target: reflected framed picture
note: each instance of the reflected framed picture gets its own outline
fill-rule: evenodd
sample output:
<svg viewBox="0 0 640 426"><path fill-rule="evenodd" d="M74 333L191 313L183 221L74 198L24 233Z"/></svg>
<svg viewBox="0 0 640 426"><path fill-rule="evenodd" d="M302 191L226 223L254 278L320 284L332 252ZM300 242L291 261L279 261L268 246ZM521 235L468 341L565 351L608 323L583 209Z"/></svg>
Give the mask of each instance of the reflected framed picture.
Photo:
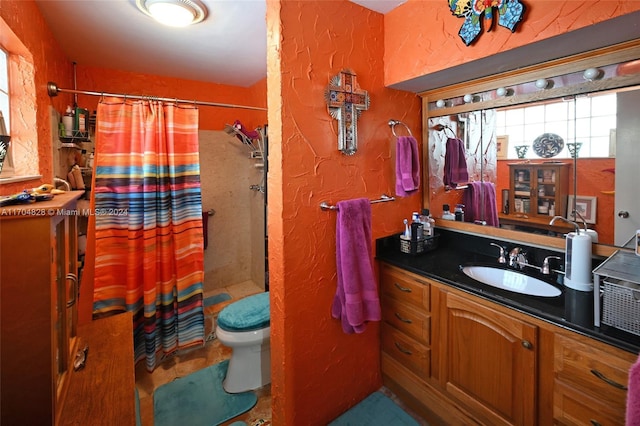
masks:
<svg viewBox="0 0 640 426"><path fill-rule="evenodd" d="M508 147L508 142L509 138L508 135L504 135L500 136L497 136L496 140L497 150L497 159L501 160L503 159L507 159Z"/></svg>
<svg viewBox="0 0 640 426"><path fill-rule="evenodd" d="M573 210L574 198L573 194L568 196L567 215L567 219L575 221L579 224L583 223L580 217L581 216L587 224L596 224L597 197L593 196L575 196L575 205L576 209L580 216L574 218Z"/></svg>

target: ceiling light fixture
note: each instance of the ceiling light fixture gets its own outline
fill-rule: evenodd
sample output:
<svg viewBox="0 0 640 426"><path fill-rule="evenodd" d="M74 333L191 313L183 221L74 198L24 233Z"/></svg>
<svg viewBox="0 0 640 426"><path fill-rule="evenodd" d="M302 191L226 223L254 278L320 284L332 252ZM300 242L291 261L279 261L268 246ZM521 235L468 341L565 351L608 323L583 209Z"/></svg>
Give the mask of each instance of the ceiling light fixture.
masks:
<svg viewBox="0 0 640 426"><path fill-rule="evenodd" d="M164 25L176 27L183 27L201 22L206 17L207 13L206 7L197 0L136 0L137 7L144 13Z"/></svg>

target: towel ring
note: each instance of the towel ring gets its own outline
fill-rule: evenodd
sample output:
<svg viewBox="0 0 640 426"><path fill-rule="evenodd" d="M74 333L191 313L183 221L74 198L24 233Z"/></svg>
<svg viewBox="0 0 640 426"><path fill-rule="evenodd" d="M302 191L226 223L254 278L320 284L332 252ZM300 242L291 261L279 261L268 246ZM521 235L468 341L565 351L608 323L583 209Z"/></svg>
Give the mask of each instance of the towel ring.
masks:
<svg viewBox="0 0 640 426"><path fill-rule="evenodd" d="M433 127L433 128L438 131L444 131L445 135L446 135L447 132L445 131L449 130L451 132L452 136L454 139L458 137L457 136L455 133L449 126L441 124L438 124Z"/></svg>
<svg viewBox="0 0 640 426"><path fill-rule="evenodd" d="M401 125L405 127L408 132L410 136L413 136L411 131L409 127L404 123L398 120L390 119L388 123L388 124L391 128L392 132L394 136L398 137L398 136L395 131L395 126L397 125Z"/></svg>

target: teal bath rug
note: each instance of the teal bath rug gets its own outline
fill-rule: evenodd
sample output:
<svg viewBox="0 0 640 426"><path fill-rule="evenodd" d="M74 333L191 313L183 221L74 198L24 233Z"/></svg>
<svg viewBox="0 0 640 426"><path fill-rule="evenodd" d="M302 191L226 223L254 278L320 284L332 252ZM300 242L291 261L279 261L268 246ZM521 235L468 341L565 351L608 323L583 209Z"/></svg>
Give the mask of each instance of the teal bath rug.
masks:
<svg viewBox="0 0 640 426"><path fill-rule="evenodd" d="M178 425L201 426L210 426L219 425L251 409L257 402L257 398L254 392L247 392L236 394L230 394L224 391L222 382L226 374L229 360L226 360L212 366L175 380L159 387L154 393L154 426L174 426Z"/></svg>
<svg viewBox="0 0 640 426"><path fill-rule="evenodd" d="M329 426L359 426L363 425L372 426L419 426L419 423L408 414L399 406L381 392L374 392L355 406L330 423Z"/></svg>
<svg viewBox="0 0 640 426"><path fill-rule="evenodd" d="M204 298L203 303L205 308L231 299L230 295L226 293L221 293L215 295Z"/></svg>

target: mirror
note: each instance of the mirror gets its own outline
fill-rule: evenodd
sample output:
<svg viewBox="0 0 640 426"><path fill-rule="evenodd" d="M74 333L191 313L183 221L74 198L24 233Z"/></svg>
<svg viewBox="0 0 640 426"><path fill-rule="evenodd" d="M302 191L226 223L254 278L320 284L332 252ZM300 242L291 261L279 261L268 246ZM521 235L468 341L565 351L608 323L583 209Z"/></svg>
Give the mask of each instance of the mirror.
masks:
<svg viewBox="0 0 640 426"><path fill-rule="evenodd" d="M640 210L634 172L640 159L636 140L640 133L637 115L640 104L640 48L637 43L627 49L585 54L574 61L567 60L531 67L515 75L494 76L477 83L467 83L423 93L423 108L427 111L424 130L425 176L424 204L434 217L441 217L443 204L455 205L468 203L465 221L492 226L491 209L496 210L500 227L507 230L561 237L574 228L561 220L562 226L549 226L550 219L555 215L561 215L597 231L599 243L621 246L627 245L635 230L640 228ZM447 184L445 179L457 157L446 154L452 139L457 139L464 149L469 181ZM443 222L444 227L456 225Z"/></svg>

